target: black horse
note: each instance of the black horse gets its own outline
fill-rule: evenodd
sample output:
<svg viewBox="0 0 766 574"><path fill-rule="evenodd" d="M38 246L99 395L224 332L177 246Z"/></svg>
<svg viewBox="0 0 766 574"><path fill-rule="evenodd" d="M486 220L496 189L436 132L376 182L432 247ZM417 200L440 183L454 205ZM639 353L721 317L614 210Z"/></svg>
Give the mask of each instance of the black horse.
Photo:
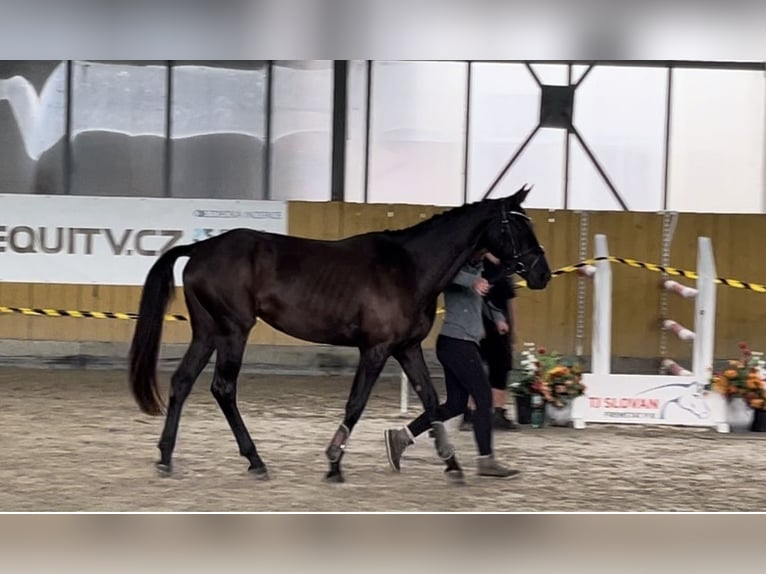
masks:
<svg viewBox="0 0 766 574"><path fill-rule="evenodd" d="M439 294L473 254L488 249L503 261L509 271L522 275L531 289L544 289L552 274L522 203L530 191L525 187L508 198L487 200L454 208L409 228L393 231L371 232L335 241L314 240L239 228L197 243L174 247L162 255L150 269L142 293L138 318L130 351L130 381L134 397L144 414L161 415L163 405L157 389L156 370L165 311L174 291L173 265L180 256L190 257L183 271L183 287L192 329L192 341L171 380L166 420L158 445L161 455L156 467L163 473L169 473L182 407L194 383L215 350L217 354L211 390L237 440L240 454L250 461L249 471L264 479L268 472L242 419L236 402L236 385L248 336L258 317L276 329L298 338L324 344L359 347L360 358L345 410L345 417L325 451L330 463L327 480L342 482L340 462L348 439L389 356L395 357L408 377L427 411L435 421L438 399L423 357L421 343L432 328ZM436 448L450 470L460 471L442 424L432 425Z"/></svg>

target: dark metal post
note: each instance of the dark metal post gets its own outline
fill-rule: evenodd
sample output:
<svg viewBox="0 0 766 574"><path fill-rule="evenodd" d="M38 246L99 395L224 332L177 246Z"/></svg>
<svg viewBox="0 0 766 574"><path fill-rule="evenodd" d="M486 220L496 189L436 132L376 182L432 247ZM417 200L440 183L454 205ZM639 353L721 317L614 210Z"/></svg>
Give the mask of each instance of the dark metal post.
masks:
<svg viewBox="0 0 766 574"><path fill-rule="evenodd" d="M669 175L670 149L671 110L672 106L672 90L673 68L669 67L667 71L667 82L665 130L664 153L663 199L663 211L667 211L668 205Z"/></svg>
<svg viewBox="0 0 766 574"><path fill-rule="evenodd" d="M332 137L332 164L331 201L343 201L345 197L345 167L346 151L347 117L348 112L347 99L348 61L344 60L334 60L333 126Z"/></svg>
<svg viewBox="0 0 766 574"><path fill-rule="evenodd" d="M573 125L572 132L590 159L593 165L611 191L613 196L618 202L623 210L628 211L629 209L625 201L617 190L615 186L598 161L594 154L580 135L577 129Z"/></svg>
<svg viewBox="0 0 766 574"><path fill-rule="evenodd" d="M519 158L521 154L531 141L537 132L541 129L541 125L538 123L532 131L523 142L511 158L496 177L485 193L482 199L487 199L492 192L515 162Z"/></svg>
<svg viewBox="0 0 766 574"><path fill-rule="evenodd" d="M164 169L164 197L171 197L172 171L172 112L173 90L173 61L169 60L166 63L166 91L165 114Z"/></svg>
<svg viewBox="0 0 766 574"><path fill-rule="evenodd" d="M272 112L273 106L272 102L273 88L273 61L269 60L267 64L265 108L264 112L265 120L265 145L263 163L263 186L262 195L263 199L268 200L272 198L271 187L272 137Z"/></svg>
<svg viewBox="0 0 766 574"><path fill-rule="evenodd" d="M364 203L368 203L369 193L369 174L371 154L370 149L371 111L372 99L372 84L373 64L371 60L367 60L367 67L366 90L366 108L365 113L366 117L365 124L365 154L364 177L363 199Z"/></svg>
<svg viewBox="0 0 766 574"><path fill-rule="evenodd" d="M73 159L72 141L73 89L73 60L66 60L66 82L65 86L66 96L65 119L65 134L63 166L64 170L63 177L65 195L71 195Z"/></svg>
<svg viewBox="0 0 766 574"><path fill-rule="evenodd" d="M470 136L471 101L472 64L469 60L467 71L466 102L465 125L464 150L463 181L463 204L468 203L468 180L469 176Z"/></svg>
<svg viewBox="0 0 766 574"><path fill-rule="evenodd" d="M564 165L564 189L563 208L568 210L568 197L570 174L570 157L571 135L570 130L567 128L565 138ZM567 82L570 87L572 84L573 68L571 62L568 66L568 77ZM572 122L574 122L574 117L572 117Z"/></svg>

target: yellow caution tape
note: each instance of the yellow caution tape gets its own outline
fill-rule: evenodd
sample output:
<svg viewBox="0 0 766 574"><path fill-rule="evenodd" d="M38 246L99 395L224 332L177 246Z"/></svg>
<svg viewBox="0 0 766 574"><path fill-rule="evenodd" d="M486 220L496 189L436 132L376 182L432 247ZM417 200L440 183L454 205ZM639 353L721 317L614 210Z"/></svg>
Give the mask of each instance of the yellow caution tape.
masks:
<svg viewBox="0 0 766 574"><path fill-rule="evenodd" d="M553 277L564 275L601 261L607 261L621 264L636 268L641 268L674 276L679 276L691 279L697 279L698 275L696 272L622 257L609 256L588 259L557 269L552 272ZM0 314L14 313L30 316L65 317L107 319L136 320L138 315L134 313L100 311L72 310L0 306ZM766 293L766 285L747 282L735 279L720 277L715 279L715 283L735 288L754 291L760 293ZM189 321L186 316L178 314L165 314L165 321ZM520 280L514 284L518 287L527 287L526 280ZM443 313L445 309L439 308L437 313Z"/></svg>
<svg viewBox="0 0 766 574"><path fill-rule="evenodd" d="M72 310L67 310L44 308L10 307L6 306L0 306L0 313L12 313L30 316L64 317L85 318L108 319L136 320L138 316L136 313L131 313L100 311ZM179 314L165 314L165 320L172 321L188 321L188 318Z"/></svg>
<svg viewBox="0 0 766 574"><path fill-rule="evenodd" d="M612 256L587 259L576 264L563 267L552 272L553 277L577 271L581 268L600 261L606 261L623 264L635 268L641 268L656 272L665 273L672 276L679 276L691 279L697 279L698 275L695 271L691 271L632 259ZM715 279L715 283L724 285L735 288L749 290L761 293L766 293L766 285L747 282L735 279L719 277ZM518 287L526 287L526 281L522 280L514 284Z"/></svg>

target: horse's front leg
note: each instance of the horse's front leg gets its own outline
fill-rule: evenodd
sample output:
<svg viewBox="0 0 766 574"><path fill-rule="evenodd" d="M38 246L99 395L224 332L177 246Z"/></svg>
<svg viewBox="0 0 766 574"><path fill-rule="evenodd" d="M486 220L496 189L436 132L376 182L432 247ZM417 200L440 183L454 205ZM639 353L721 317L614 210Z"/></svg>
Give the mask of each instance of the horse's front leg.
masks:
<svg viewBox="0 0 766 574"><path fill-rule="evenodd" d="M463 472L456 459L453 446L450 442L444 422L440 421L438 415L439 406L438 397L430 377L428 369L423 356L421 344L417 344L395 353L395 357L400 364L420 399L431 423L432 430L431 434L434 439L436 451L439 456L446 464L445 472L449 478L459 482L463 480Z"/></svg>
<svg viewBox="0 0 766 574"><path fill-rule="evenodd" d="M326 450L326 455L330 464L330 469L326 476L327 480L331 482L344 482L340 466L340 462L345 450L348 439L354 427L358 422L367 403L372 389L380 374L390 354L390 349L386 347L375 347L361 351L360 359L345 409L345 417L343 422L339 427Z"/></svg>

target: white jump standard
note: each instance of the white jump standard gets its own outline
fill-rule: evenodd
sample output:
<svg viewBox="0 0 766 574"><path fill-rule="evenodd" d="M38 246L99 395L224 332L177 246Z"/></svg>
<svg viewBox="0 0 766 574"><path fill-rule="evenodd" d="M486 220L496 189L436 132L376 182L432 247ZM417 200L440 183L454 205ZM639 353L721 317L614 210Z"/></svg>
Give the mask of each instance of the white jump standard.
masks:
<svg viewBox="0 0 766 574"><path fill-rule="evenodd" d="M612 280L607 241L605 235L595 235L595 257L604 259L597 261L593 285L592 372L583 374L586 394L574 400L572 414L575 428L582 429L589 423L669 425L711 427L720 432L730 432L726 419L725 399L717 393L705 392L704 388L712 372L715 329L716 299L716 271L710 238L698 237L697 275L696 288L688 287L674 281L664 281L663 288L695 302L695 318L693 331L670 319L664 320L661 327L676 334L680 339L693 344L693 363L691 372L669 359L662 360L664 369L671 374L661 375L611 374Z"/></svg>

